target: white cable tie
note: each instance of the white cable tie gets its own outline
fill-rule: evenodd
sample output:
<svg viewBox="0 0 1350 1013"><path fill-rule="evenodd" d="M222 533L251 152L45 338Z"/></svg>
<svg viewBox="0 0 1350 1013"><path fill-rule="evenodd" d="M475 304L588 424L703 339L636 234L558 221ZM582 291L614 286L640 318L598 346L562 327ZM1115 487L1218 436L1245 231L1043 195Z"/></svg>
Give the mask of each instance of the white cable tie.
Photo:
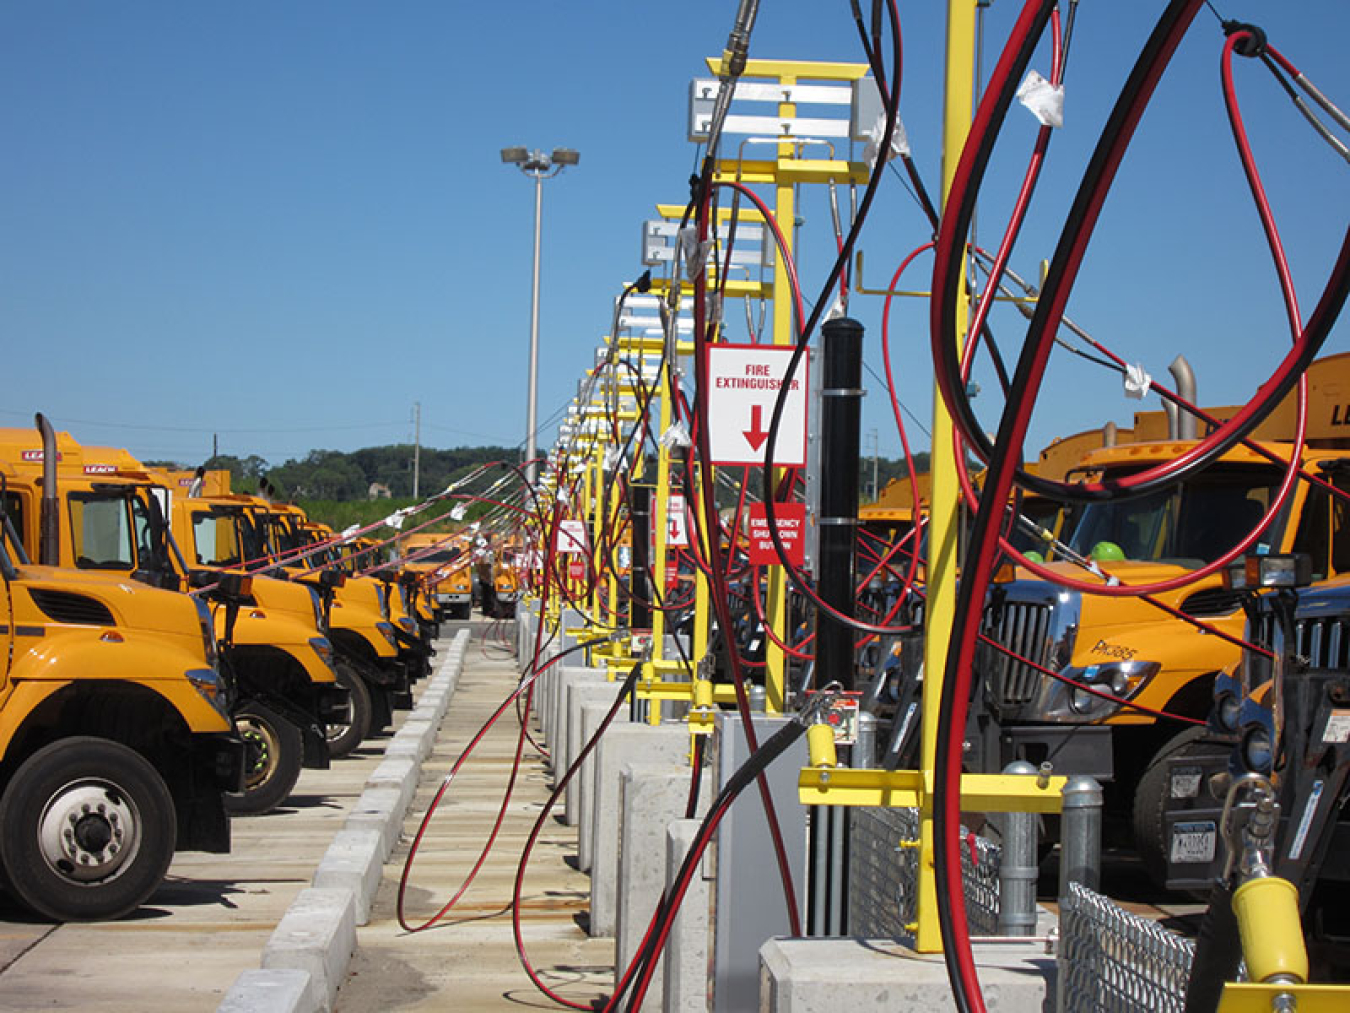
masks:
<svg viewBox="0 0 1350 1013"><path fill-rule="evenodd" d="M886 113L879 114L873 125L863 133L867 139L863 151L864 160L870 167L875 165L881 141L885 133ZM902 120L897 115L895 126L891 136L890 149L886 157L888 162L897 157L906 157L912 152Z"/></svg>
<svg viewBox="0 0 1350 1013"><path fill-rule="evenodd" d="M466 504L460 502L451 510L449 515L452 520L458 522L464 519L466 511Z"/></svg>
<svg viewBox="0 0 1350 1013"><path fill-rule="evenodd" d="M677 448L681 449L690 447L692 443L687 425L683 420L677 420L661 435L659 442L662 447L668 450Z"/></svg>
<svg viewBox="0 0 1350 1013"><path fill-rule="evenodd" d="M356 533L360 531L361 527L360 523L354 523L340 533L340 542L344 544L350 541L355 537Z"/></svg>
<svg viewBox="0 0 1350 1013"><path fill-rule="evenodd" d="M842 295L837 292L835 298L825 318L828 321L843 318L847 313L847 308Z"/></svg>
<svg viewBox="0 0 1350 1013"><path fill-rule="evenodd" d="M1018 89L1015 96L1036 118L1041 125L1056 128L1063 127L1064 95L1063 85L1053 85L1036 71L1030 70Z"/></svg>
<svg viewBox="0 0 1350 1013"><path fill-rule="evenodd" d="M622 452L618 446L612 445L605 449L603 467L605 471L614 471L616 466L620 464L622 457Z"/></svg>
<svg viewBox="0 0 1350 1013"><path fill-rule="evenodd" d="M407 508L400 508L392 514L385 518L385 524L397 530L401 530L403 523L409 512Z"/></svg>
<svg viewBox="0 0 1350 1013"><path fill-rule="evenodd" d="M1126 365L1123 381L1125 396L1141 401L1149 390L1152 382L1150 376L1141 364Z"/></svg>

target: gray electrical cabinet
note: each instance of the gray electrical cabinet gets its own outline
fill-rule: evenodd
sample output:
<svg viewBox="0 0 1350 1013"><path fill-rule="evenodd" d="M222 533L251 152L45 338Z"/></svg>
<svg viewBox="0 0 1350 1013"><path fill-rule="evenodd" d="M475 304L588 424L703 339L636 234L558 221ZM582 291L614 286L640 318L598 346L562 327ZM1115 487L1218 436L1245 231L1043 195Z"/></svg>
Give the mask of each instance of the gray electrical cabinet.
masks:
<svg viewBox="0 0 1350 1013"><path fill-rule="evenodd" d="M792 934L782 882L758 785L753 783L744 789L719 827L712 850L712 974L712 1013L742 1013L759 1008L759 949L772 937ZM807 809L798 802L799 769L809 764L805 734L767 768L766 776L781 829L799 910L805 924L807 887ZM711 750L712 773L718 792L750 756L740 716L724 710L718 714ZM755 715L753 727L761 745L792 719Z"/></svg>

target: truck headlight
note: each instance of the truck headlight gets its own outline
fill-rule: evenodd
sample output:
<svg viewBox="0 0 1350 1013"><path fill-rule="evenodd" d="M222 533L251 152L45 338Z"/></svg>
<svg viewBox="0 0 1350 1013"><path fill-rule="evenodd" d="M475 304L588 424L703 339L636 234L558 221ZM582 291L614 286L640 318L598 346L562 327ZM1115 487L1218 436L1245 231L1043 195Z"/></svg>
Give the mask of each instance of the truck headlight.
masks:
<svg viewBox="0 0 1350 1013"><path fill-rule="evenodd" d="M1248 698L1240 704L1237 723L1240 738L1237 758L1244 770L1269 776L1274 770L1276 736L1274 732L1274 720L1271 711L1259 701Z"/></svg>
<svg viewBox="0 0 1350 1013"><path fill-rule="evenodd" d="M321 632L326 633L324 622L324 611L321 597L316 589L309 587L307 588L310 597L314 616L315 628Z"/></svg>
<svg viewBox="0 0 1350 1013"><path fill-rule="evenodd" d="M321 660L331 669L334 665L334 652L330 641L323 637L315 637L308 640L311 647Z"/></svg>
<svg viewBox="0 0 1350 1013"><path fill-rule="evenodd" d="M376 622L376 627L386 639L392 647L398 649L399 643L394 626L390 623L385 621Z"/></svg>
<svg viewBox="0 0 1350 1013"><path fill-rule="evenodd" d="M1070 710L1079 715L1095 714L1099 716L1116 710L1121 706L1117 699L1126 700L1136 694L1161 669L1159 662L1139 661L1121 661L1079 668L1071 667L1064 670L1062 674L1084 686L1068 686L1068 701ZM1098 695L1082 687L1087 686L1109 696Z"/></svg>
<svg viewBox="0 0 1350 1013"><path fill-rule="evenodd" d="M225 682L215 668L208 669L194 669L186 671L186 677L195 690L226 720L230 720L228 694Z"/></svg>
<svg viewBox="0 0 1350 1013"><path fill-rule="evenodd" d="M191 597L197 611L203 642L205 660L213 669L218 666L219 660L214 629L214 620L209 606L203 598L198 596Z"/></svg>

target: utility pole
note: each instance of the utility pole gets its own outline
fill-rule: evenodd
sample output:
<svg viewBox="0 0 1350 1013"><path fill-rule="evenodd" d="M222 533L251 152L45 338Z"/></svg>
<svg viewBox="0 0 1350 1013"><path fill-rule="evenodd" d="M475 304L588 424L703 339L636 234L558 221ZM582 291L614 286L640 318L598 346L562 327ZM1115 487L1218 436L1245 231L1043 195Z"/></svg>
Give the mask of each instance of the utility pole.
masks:
<svg viewBox="0 0 1350 1013"><path fill-rule="evenodd" d="M419 499L420 459L420 402L415 402L414 407L415 430L414 455L413 496L414 500Z"/></svg>
<svg viewBox="0 0 1350 1013"><path fill-rule="evenodd" d="M871 498L874 503L879 497L878 457L879 455L879 431L874 427L869 433L873 446L872 462L873 466Z"/></svg>

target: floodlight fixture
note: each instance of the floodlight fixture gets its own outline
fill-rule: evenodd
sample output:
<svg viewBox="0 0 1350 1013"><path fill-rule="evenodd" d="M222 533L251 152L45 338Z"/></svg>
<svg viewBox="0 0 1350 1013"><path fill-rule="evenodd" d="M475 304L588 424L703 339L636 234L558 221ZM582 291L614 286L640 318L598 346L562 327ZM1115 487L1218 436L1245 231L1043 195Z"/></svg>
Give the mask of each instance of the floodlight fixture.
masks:
<svg viewBox="0 0 1350 1013"><path fill-rule="evenodd" d="M579 160L579 152L574 149L558 147L553 149L551 156L551 160L554 165L561 166L574 166L578 164Z"/></svg>
<svg viewBox="0 0 1350 1013"><path fill-rule="evenodd" d="M525 162L529 156L528 150L522 146L501 148L501 158L503 163L510 164L520 164Z"/></svg>

